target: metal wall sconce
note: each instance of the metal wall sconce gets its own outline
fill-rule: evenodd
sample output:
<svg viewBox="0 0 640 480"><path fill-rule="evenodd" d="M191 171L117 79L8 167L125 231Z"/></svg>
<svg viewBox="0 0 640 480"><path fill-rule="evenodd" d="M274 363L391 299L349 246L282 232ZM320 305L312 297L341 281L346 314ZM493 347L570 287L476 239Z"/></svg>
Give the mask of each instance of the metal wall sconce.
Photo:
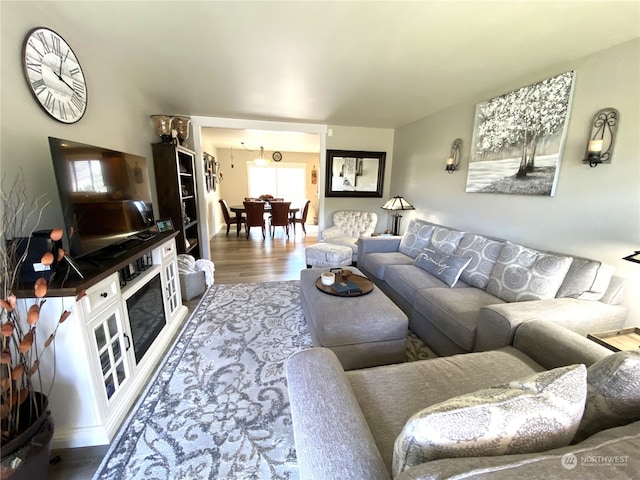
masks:
<svg viewBox="0 0 640 480"><path fill-rule="evenodd" d="M593 121L585 158L582 162L588 163L590 167L595 167L599 164L604 163L611 163L612 154L619 121L619 113L617 109L613 108L604 108L597 112Z"/></svg>
<svg viewBox="0 0 640 480"><path fill-rule="evenodd" d="M462 139L458 138L453 141L451 148L451 152L449 157L446 162L446 170L450 175L459 168L462 148L463 147L463 143Z"/></svg>

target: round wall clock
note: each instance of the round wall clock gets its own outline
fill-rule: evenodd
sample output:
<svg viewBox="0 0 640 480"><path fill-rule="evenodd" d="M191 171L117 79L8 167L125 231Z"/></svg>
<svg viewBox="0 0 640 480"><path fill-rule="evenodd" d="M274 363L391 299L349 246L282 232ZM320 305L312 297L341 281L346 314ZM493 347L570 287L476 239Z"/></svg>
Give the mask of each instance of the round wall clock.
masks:
<svg viewBox="0 0 640 480"><path fill-rule="evenodd" d="M37 102L48 114L58 121L69 124L79 121L85 113L87 106L87 89L86 80L79 62L72 49L62 37L55 32L45 27L40 27L32 30L26 35L23 47L23 66L26 79Z"/></svg>
<svg viewBox="0 0 640 480"><path fill-rule="evenodd" d="M282 156L281 152L277 151L275 151L274 153L273 151L272 157L275 162L278 162L282 160Z"/></svg>

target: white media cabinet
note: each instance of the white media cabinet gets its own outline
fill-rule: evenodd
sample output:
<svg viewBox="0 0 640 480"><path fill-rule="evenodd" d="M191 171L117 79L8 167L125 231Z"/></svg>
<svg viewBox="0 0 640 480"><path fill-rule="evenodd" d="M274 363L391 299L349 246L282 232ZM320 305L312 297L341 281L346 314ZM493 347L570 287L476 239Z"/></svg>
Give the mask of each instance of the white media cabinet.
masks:
<svg viewBox="0 0 640 480"><path fill-rule="evenodd" d="M54 353L56 362L55 381L48 401L55 425L53 448L65 448L109 444L163 357L187 315L187 308L182 304L174 233L160 234L117 258L98 263L80 263L85 278L49 290L38 326L38 343L42 344L54 328L62 311L69 310L73 313L58 329L55 342L55 350L50 347L41 362L44 393L49 389ZM132 328L127 303L140 296L147 301L155 299L143 297L145 291L155 292L157 301L152 303L156 310L161 302L165 312L159 332L144 354L137 360L134 351ZM27 309L34 302L33 298L19 300L22 308ZM76 295L83 291L87 293L76 303ZM139 323L136 330L144 332Z"/></svg>

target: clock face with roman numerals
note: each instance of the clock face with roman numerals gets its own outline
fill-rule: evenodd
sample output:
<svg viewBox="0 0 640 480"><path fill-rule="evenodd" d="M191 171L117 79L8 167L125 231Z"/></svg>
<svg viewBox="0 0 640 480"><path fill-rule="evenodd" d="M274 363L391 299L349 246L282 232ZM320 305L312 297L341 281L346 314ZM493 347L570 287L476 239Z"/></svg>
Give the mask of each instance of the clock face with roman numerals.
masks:
<svg viewBox="0 0 640 480"><path fill-rule="evenodd" d="M30 31L25 38L23 49L23 63L25 75L34 96L43 109L55 119L61 122L70 124L79 121L85 113L87 106L87 90L86 81L78 59L71 48L62 37L48 28L40 27Z"/></svg>

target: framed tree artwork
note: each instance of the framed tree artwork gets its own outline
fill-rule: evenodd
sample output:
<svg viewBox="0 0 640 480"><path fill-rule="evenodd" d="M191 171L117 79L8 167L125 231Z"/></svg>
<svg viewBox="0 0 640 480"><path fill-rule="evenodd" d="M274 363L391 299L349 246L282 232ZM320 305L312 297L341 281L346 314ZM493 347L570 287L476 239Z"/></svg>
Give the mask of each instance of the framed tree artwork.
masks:
<svg viewBox="0 0 640 480"><path fill-rule="evenodd" d="M553 196L555 192L563 147L570 113L575 72L569 71L477 104L466 188L467 192L497 193Z"/></svg>
<svg viewBox="0 0 640 480"><path fill-rule="evenodd" d="M326 190L324 194L328 197L382 197L386 152L375 152L340 150L327 150Z"/></svg>

